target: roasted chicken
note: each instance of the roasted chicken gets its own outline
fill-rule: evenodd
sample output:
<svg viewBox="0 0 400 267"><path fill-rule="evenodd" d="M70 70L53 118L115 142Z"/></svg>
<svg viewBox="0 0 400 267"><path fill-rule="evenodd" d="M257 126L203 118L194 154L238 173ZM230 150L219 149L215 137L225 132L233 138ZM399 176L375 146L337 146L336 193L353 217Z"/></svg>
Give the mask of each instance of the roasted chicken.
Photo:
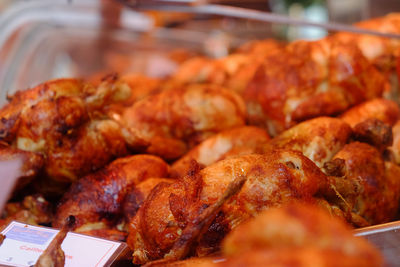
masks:
<svg viewBox="0 0 400 267"><path fill-rule="evenodd" d="M244 126L223 131L207 139L192 149L178 160L172 165L172 175L178 177L183 177L189 172L193 159L202 166L207 166L217 161L230 157L240 155L258 153L262 153L266 144L267 144L270 139L268 135L263 129L251 126Z"/></svg>
<svg viewBox="0 0 400 267"><path fill-rule="evenodd" d="M132 106L125 109L119 121L128 128L138 133L138 135L150 144L147 148L148 153L157 155L168 160L176 159L186 153L190 148L214 134L220 131L244 125L246 113L244 103L240 96L235 93L221 87L213 85L192 85L192 86L170 89L149 97L137 102Z"/></svg>
<svg viewBox="0 0 400 267"><path fill-rule="evenodd" d="M117 122L105 116L103 110L108 104L124 99L130 95L126 85L115 80L106 81L97 87L72 79L62 79L48 82L31 89L17 93L11 98L10 103L3 107L0 111L1 122L0 123L1 139L10 144L10 148L2 148L3 154L20 153L16 149L32 152L46 158L42 164L38 159L36 165L31 164L33 159L26 159L25 166L31 166L25 173L35 173L44 164L45 181L51 179L54 187L48 186L45 182L38 186L38 190L43 191L55 189L56 193L60 193L59 189L76 180L86 174L98 169L113 159L127 154L128 149L146 144ZM58 182L61 186L57 187Z"/></svg>
<svg viewBox="0 0 400 267"><path fill-rule="evenodd" d="M338 32L318 41L298 41L287 44L269 40L244 45L227 57L216 59L193 57L183 63L176 73L165 79L157 79L134 74L122 76L108 75L102 79L85 82L77 79L60 79L47 82L25 91L17 92L0 111L0 159L23 158L23 171L13 196L22 201L8 203L0 223L4 225L14 219L34 224L45 224L82 233L117 240L126 240L133 252L133 264L184 266L287 265L310 266L382 266L382 260L376 251L363 241L355 238L335 217L356 227L382 223L395 219L399 211L400 193L400 120L398 77L400 66L400 41ZM362 27L400 34L400 14L394 14L383 18L358 24ZM64 262L59 241L42 258ZM33 192L49 193L58 204L54 215L45 197L20 195ZM193 258L186 261L178 261L193 256L206 256L211 258ZM222 251L223 259L209 256ZM67 225L67 219L74 217L74 225ZM316 210L314 206L321 208L332 216Z"/></svg>
<svg viewBox="0 0 400 267"><path fill-rule="evenodd" d="M110 238L124 236L124 233L117 234L116 229L116 225L121 222L124 216L123 212L129 211L124 206L125 199L131 190L137 185L148 178L157 177L168 177L169 166L161 159L155 156L147 155L136 155L118 159L114 161L105 168L84 177L72 185L68 192L64 194L63 198L57 208L56 214L52 225L59 229L70 215L75 217L74 231L90 234L94 233L103 237ZM143 197L140 190L134 195L138 198ZM136 210L131 211L136 213Z"/></svg>
<svg viewBox="0 0 400 267"><path fill-rule="evenodd" d="M299 152L284 150L275 150L263 155L248 155L230 158L220 161L209 166L200 171L196 168L187 176L171 184L161 183L154 188L137 213L130 225L128 243L134 251L133 262L137 264L142 264L152 260L161 259L170 254L173 246L181 238L186 238L183 234L191 218L198 216L205 208L211 206L222 196L229 185L238 179L245 178L245 182L240 191L229 200L223 204L220 211L210 225L205 225L201 236L197 236L197 245L191 248L192 253L199 256L208 254L217 250L220 242L225 235L243 221L257 214L263 210L295 200L312 201L321 192L328 190L327 178L314 163Z"/></svg>

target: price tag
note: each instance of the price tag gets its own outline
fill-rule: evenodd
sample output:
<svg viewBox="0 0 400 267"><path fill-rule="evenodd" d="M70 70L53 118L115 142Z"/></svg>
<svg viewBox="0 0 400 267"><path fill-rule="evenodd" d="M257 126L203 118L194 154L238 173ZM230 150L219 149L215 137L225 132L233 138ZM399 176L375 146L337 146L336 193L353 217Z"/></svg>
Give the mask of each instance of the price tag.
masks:
<svg viewBox="0 0 400 267"><path fill-rule="evenodd" d="M6 237L3 243L0 247L0 265L13 266L29 266L34 265L41 254L47 247L59 231L58 230L44 227L33 226L13 221L2 232ZM65 266L69 267L88 266L109 266L118 256L121 253L127 249L127 245L124 243L102 239L70 232L68 233L61 246L65 254Z"/></svg>

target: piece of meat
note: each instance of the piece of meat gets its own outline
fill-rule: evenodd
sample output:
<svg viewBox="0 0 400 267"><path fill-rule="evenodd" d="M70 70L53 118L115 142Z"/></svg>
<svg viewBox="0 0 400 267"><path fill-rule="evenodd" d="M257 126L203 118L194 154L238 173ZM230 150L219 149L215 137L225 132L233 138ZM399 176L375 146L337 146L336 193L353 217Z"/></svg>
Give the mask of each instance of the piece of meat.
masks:
<svg viewBox="0 0 400 267"><path fill-rule="evenodd" d="M352 127L364 121L364 120L373 118L381 121L388 125L393 126L400 118L400 109L398 105L393 101L381 98L377 98L363 103L353 107L349 109L339 116L340 118L347 123Z"/></svg>
<svg viewBox="0 0 400 267"><path fill-rule="evenodd" d="M264 147L270 139L265 130L252 126L244 126L223 131L207 139L192 149L172 165L171 175L175 177L181 177L187 174L190 169L192 160L194 160L202 166L206 166L223 159L234 156L257 153L261 153L264 151Z"/></svg>
<svg viewBox="0 0 400 267"><path fill-rule="evenodd" d="M136 214L138 210L146 199L154 187L161 183L173 183L175 179L159 178L148 178L136 185L126 196L124 203L123 210L123 214L127 223L129 223Z"/></svg>
<svg viewBox="0 0 400 267"><path fill-rule="evenodd" d="M263 155L248 155L230 158L217 162L205 168L199 172L195 170L190 174L172 184L161 183L153 189L131 222L128 240L128 244L134 250L133 259L134 264L142 264L149 261L164 258L169 252L184 231L189 218L193 218L204 209L212 205L220 198L231 183L242 177L247 179L240 191L224 204L212 223L202 235L195 246L191 248L195 255L207 255L217 250L220 242L225 235L243 221L257 214L263 210L295 200L314 201L314 196L327 187L327 178L314 163L300 153L295 151L275 150Z"/></svg>
<svg viewBox="0 0 400 267"><path fill-rule="evenodd" d="M68 216L74 216L76 221L73 229L78 232L85 232L113 227L123 218L123 207L126 195L131 191L133 187L148 178L155 177L168 177L169 166L161 159L155 156L149 155L136 155L118 159L114 161L105 168L88 175L72 185L68 192L64 195L57 209L55 217L52 223L53 227L61 227Z"/></svg>
<svg viewBox="0 0 400 267"><path fill-rule="evenodd" d="M389 150L393 159L393 161L399 165L400 165L400 120L396 122L392 129L393 137L393 143Z"/></svg>
<svg viewBox="0 0 400 267"><path fill-rule="evenodd" d="M320 117L314 119L308 120L297 125L283 132L274 138L267 144L267 148L281 148L301 151L306 156L314 162L318 167L322 167L326 162L330 161L333 157L347 142L352 133L351 127L340 119L327 117Z"/></svg>
<svg viewBox="0 0 400 267"><path fill-rule="evenodd" d="M75 221L73 216L69 217L64 225L57 234L40 256L33 267L65 267L65 254L61 247L62 244L67 235L69 230L72 229Z"/></svg>
<svg viewBox="0 0 400 267"><path fill-rule="evenodd" d="M322 267L345 266L350 267L354 266L377 267L384 266L383 258L379 251L361 237L355 237L350 228L341 221L333 217L318 207L302 203L293 203L265 211L234 229L224 240L222 247L222 255L211 257L194 257L183 261L165 262L151 262L145 266L183 267L188 266L196 267L241 266L275 266L280 267L297 266L301 267L311 266Z"/></svg>
<svg viewBox="0 0 400 267"><path fill-rule="evenodd" d="M121 118L121 123L130 129L138 131L140 136L144 138L150 144L146 151L151 154L157 155L169 160L175 159L187 152L187 150L210 136L223 130L244 125L245 121L245 108L244 103L240 96L219 86L211 85L192 85L182 88L177 88L166 90L160 93L146 98L137 102L131 107L126 109Z"/></svg>
<svg viewBox="0 0 400 267"><path fill-rule="evenodd" d="M248 85L243 94L247 107L250 124L257 125L268 129L270 135L275 136L286 129L301 121L319 116L334 115L342 112L352 106L361 102L381 96L384 88L388 86L385 78L363 55L355 44L341 42L333 38L328 37L317 41L298 41L291 43L277 53L273 53L267 56L257 71L253 79Z"/></svg>
<svg viewBox="0 0 400 267"><path fill-rule="evenodd" d="M350 187L339 189L338 190L342 197L342 201L341 206L345 209L349 209L366 220L370 224L377 224L387 222L393 220L397 213L399 207L400 191L400 181L398 178L398 167L384 162L382 155L377 149L367 144L358 142L353 142L344 146L334 157L334 159L342 159L345 163L345 171L344 176L340 179L348 180L356 186L352 188ZM356 226L358 222L353 222Z"/></svg>
<svg viewBox="0 0 400 267"><path fill-rule="evenodd" d="M117 157L126 155L129 149L146 144L133 133L111 118L107 118L105 108L109 105L127 98L130 94L128 85L117 81L115 77L96 86L74 79L59 79L46 82L26 91L19 91L11 98L9 103L0 110L1 123L0 124L1 140L9 143L11 147L40 154L44 157L45 180L52 180L49 184L64 184L57 187L61 189L86 174L98 169ZM46 191L46 182L42 182L42 191ZM60 194L64 191L54 193Z"/></svg>
<svg viewBox="0 0 400 267"><path fill-rule="evenodd" d="M223 251L228 260L214 266L258 266L262 265L275 266L383 266L383 260L378 250L371 245L365 240L359 237L355 237L347 225L313 206L296 203L280 208L272 209L264 212L255 218L239 226L227 236L223 244Z"/></svg>
<svg viewBox="0 0 400 267"><path fill-rule="evenodd" d="M353 139L370 144L376 148L380 151L384 151L388 147L392 145L393 139L392 127L386 124L380 120L374 118L370 118L354 126L353 133Z"/></svg>

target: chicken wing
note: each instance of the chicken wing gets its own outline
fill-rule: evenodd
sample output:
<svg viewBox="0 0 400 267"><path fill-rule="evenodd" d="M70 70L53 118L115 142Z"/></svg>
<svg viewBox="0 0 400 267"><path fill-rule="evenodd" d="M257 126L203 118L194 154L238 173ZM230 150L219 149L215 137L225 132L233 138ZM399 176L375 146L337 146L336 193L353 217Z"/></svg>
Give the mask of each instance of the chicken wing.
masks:
<svg viewBox="0 0 400 267"><path fill-rule="evenodd" d="M187 174L190 169L192 160L194 160L202 166L207 166L217 161L233 156L257 153L261 153L264 151L264 147L270 139L267 133L263 129L251 126L245 126L223 131L207 139L192 149L172 165L171 175L175 177L182 177Z"/></svg>
<svg viewBox="0 0 400 267"><path fill-rule="evenodd" d="M245 121L245 106L243 101L240 96L219 86L211 85L193 85L182 88L177 88L164 91L156 95L151 96L137 102L131 107L126 109L121 117L121 122L130 129L138 131L140 136L150 144L146 151L151 154L154 154L170 160L175 159L184 154L187 150L210 136L223 130L244 125Z"/></svg>

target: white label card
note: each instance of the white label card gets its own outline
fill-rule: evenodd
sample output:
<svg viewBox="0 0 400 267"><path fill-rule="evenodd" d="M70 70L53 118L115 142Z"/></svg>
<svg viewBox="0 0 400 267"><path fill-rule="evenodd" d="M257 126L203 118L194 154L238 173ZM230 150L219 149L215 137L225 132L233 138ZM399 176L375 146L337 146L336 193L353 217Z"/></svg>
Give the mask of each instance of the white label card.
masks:
<svg viewBox="0 0 400 267"><path fill-rule="evenodd" d="M29 266L34 265L41 254L47 247L58 232L58 230L44 227L33 226L13 221L1 233L6 236L3 243L0 247L0 264L11 266ZM120 247L123 243L78 234L69 232L63 242L61 246L65 254L65 266L69 267L94 266L104 266Z"/></svg>

